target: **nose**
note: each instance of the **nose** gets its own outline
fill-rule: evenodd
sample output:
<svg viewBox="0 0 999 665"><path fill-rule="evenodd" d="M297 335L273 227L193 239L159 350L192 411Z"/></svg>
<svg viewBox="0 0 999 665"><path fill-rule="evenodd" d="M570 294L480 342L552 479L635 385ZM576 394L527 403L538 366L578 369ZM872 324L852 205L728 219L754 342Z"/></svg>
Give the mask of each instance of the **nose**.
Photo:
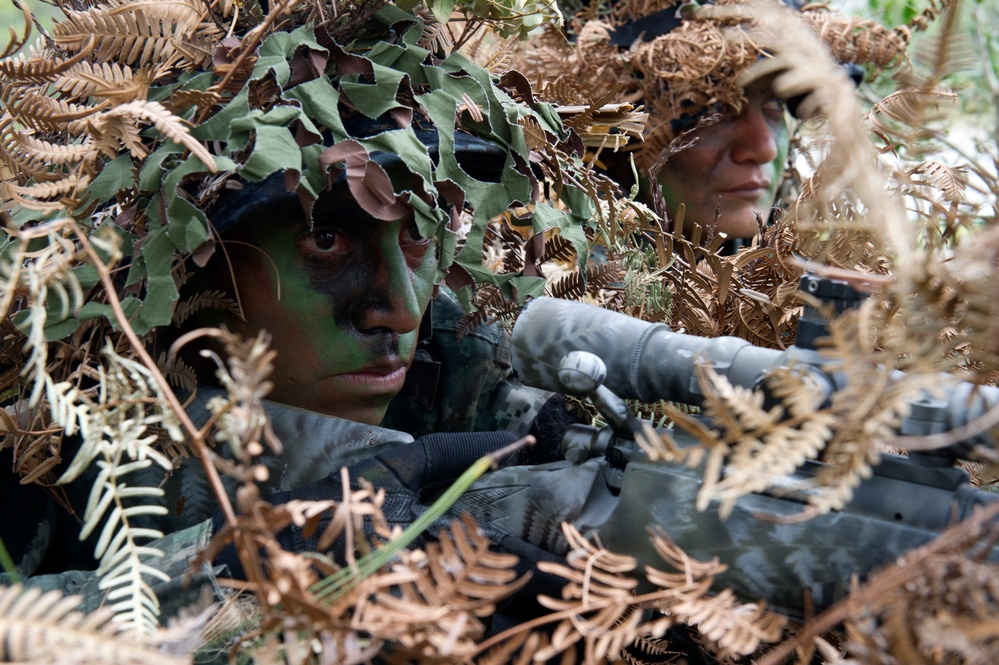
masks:
<svg viewBox="0 0 999 665"><path fill-rule="evenodd" d="M389 234L390 238L371 244L369 254L370 282L365 288L365 295L355 311L359 330L366 332L389 331L399 334L409 333L419 327L423 314L422 305L414 287L413 276L398 240Z"/></svg>
<svg viewBox="0 0 999 665"><path fill-rule="evenodd" d="M732 125L733 133L731 151L731 159L737 163L747 163L766 164L776 159L778 152L777 141L775 133L776 129L772 121L768 118L759 104L750 101L737 117Z"/></svg>

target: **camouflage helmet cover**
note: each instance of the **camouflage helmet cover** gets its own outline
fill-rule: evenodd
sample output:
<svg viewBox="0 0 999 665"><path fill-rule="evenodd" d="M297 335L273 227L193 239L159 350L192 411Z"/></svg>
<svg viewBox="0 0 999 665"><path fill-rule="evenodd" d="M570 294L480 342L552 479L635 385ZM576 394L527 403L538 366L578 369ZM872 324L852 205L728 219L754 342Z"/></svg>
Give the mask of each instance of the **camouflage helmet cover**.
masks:
<svg viewBox="0 0 999 665"><path fill-rule="evenodd" d="M532 80L552 82L538 92L541 98L558 103L582 103L577 97L613 91L613 101L644 105L649 114L644 143L635 150L638 167L647 170L680 131L691 128L707 109L728 107L738 109L745 101L742 75L766 53L743 28L752 27L746 19L715 11L715 7L752 5L752 0L718 0L708 4L688 3L677 0L623 0L611 3L599 0L578 10L567 25L573 43L569 45L561 34L549 29L543 39L520 48L514 65ZM811 5L801 8L800 16L818 33L840 62L871 65L877 71L903 56L905 44L902 36L870 21L851 18L828 11L824 6ZM767 0L758 4L791 11L800 9L796 1Z"/></svg>
<svg viewBox="0 0 999 665"><path fill-rule="evenodd" d="M72 220L84 234L112 232L130 259L122 305L139 334L169 322L178 293L172 272L180 259L204 247L233 216L224 214L228 189L254 187L292 192L308 207L332 182L345 179L359 204L377 218L380 206L401 203L411 208L424 235L438 238L441 280L447 274L493 283L520 300L544 287L542 279L521 273L495 274L482 268L482 229L488 220L510 209L532 209L527 235L555 227L585 255L584 225L592 208L584 185L567 183L558 203L540 200L537 166L554 159L570 170L573 150L555 114L544 104L515 103L486 70L441 42L435 20L378 0L364 0L337 8L322 1L273 3L266 16L254 2L239 8L223 0L207 5L199 0L107 0L67 14L29 55L11 55L19 44L11 45L0 62L4 108L0 121L5 209L11 231L48 220ZM52 340L74 329L84 318L110 315L101 303L89 303L46 334ZM475 173L461 153L489 155L491 177ZM412 174L402 186L389 180L381 164L388 160ZM459 239L457 226L471 217L471 230ZM525 137L524 124L531 124L531 146Z"/></svg>

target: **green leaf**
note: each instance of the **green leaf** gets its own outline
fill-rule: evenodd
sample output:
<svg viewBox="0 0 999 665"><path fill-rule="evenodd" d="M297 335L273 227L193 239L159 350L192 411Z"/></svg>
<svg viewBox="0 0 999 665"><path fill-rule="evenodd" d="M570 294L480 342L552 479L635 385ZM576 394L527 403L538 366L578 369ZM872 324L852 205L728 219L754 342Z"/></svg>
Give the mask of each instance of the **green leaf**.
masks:
<svg viewBox="0 0 999 665"><path fill-rule="evenodd" d="M141 267L146 276L146 295L131 322L136 334L143 335L155 327L168 324L172 318L173 304L179 296L171 271L175 244L168 236L166 228L160 228L149 235L143 244L135 263Z"/></svg>
<svg viewBox="0 0 999 665"><path fill-rule="evenodd" d="M445 24L449 21L455 5L455 0L441 0L438 2L436 1L431 4L430 8L433 13L436 20L440 23Z"/></svg>
<svg viewBox="0 0 999 665"><path fill-rule="evenodd" d="M304 46L313 50L325 53L329 52L317 42L311 25L306 25L289 32L274 32L263 42L258 51L258 57L251 78L260 79L267 75L268 70L273 71L282 87L287 83L291 73L289 60L299 48Z"/></svg>
<svg viewBox="0 0 999 665"><path fill-rule="evenodd" d="M174 142L166 141L147 157L139 173L139 190L153 192L159 190L164 174L169 167L164 164L173 156L184 152L184 147Z"/></svg>
<svg viewBox="0 0 999 665"><path fill-rule="evenodd" d="M372 118L376 118L395 108L402 108L403 105L396 101L396 95L405 73L375 64L374 68L375 82L361 83L355 80L343 79L340 85L342 93L347 96L360 112Z"/></svg>
<svg viewBox="0 0 999 665"><path fill-rule="evenodd" d="M248 86L241 89L239 93L224 107L213 116L190 131L191 136L204 142L209 142L215 140L229 142L232 137L232 124L243 118L249 113Z"/></svg>
<svg viewBox="0 0 999 665"><path fill-rule="evenodd" d="M91 203L99 203L111 200L117 193L134 188L137 184L136 171L129 154L125 153L105 164L101 171L87 187L87 196L86 203L80 208L84 208Z"/></svg>
<svg viewBox="0 0 999 665"><path fill-rule="evenodd" d="M290 169L301 172L302 168L302 159L301 150L296 143L289 128L264 125L257 128L253 153L239 172L241 176L249 180L262 180L276 172Z"/></svg>
<svg viewBox="0 0 999 665"><path fill-rule="evenodd" d="M346 136L346 131L343 126L341 117L338 111L339 92L325 76L296 86L284 94L286 98L300 101L302 113L327 128L332 132L334 140L339 140Z"/></svg>

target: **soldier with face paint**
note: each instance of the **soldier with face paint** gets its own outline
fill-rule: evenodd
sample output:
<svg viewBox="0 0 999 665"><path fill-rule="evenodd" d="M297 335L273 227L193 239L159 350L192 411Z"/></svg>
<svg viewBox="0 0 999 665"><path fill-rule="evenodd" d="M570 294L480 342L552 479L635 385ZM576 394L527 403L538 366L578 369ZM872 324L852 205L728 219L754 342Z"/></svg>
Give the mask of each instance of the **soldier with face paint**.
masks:
<svg viewBox="0 0 999 665"><path fill-rule="evenodd" d="M574 43L568 45L561 33L550 28L543 39L522 47L514 65L531 79L563 83L551 86L553 102L560 102L559 92L585 81L581 88L597 95L613 90L613 101L643 106L648 115L642 142L616 152L603 148L598 161L626 190L634 180L632 158L637 172L643 202L657 207L656 188L661 186L662 208L655 210L672 223L681 215L685 231L689 234L695 224L733 239L751 239L772 216L789 151L788 123L795 101L776 97L766 77L744 84L748 68L768 55L749 38L726 39L725 31L736 30L741 23L727 15L714 13L712 3L699 5L670 0L648 2L639 0L597 1L580 10L568 29ZM868 21L851 30L822 28L846 18L817 7L804 8L797 0L773 0L773 11L795 11L821 34L838 59L846 65L855 81L864 75L858 64L868 64L868 54L846 42L876 32L881 42L895 46L884 51L895 55L905 49L900 37ZM718 7L741 4L739 0L718 1Z"/></svg>
<svg viewBox="0 0 999 665"><path fill-rule="evenodd" d="M304 486L387 449L439 432L501 431L508 441L532 430L546 405L557 417L564 412L548 392L524 387L512 377L506 333L497 326L481 326L459 342L458 325L464 314L458 289L474 271L514 296L544 289L544 278L518 273L483 275L481 227L506 211L531 206L545 213L526 227L539 234L555 226L583 248L591 208L584 187L577 184L573 208L540 199L539 145L527 146L521 121L528 116L554 143L567 138L559 124L507 96L486 70L441 45L419 46L423 20L393 5L380 6L340 33L316 21L329 9L319 5L283 23L263 22L263 15L240 16L240 29L259 28L247 42L246 70L227 70L233 46L209 23L192 23L207 46L195 51L199 62L177 60L158 95L192 120L190 133L163 137L151 129L136 157L125 148L115 161L116 177L99 190L116 196L83 209L89 230L92 209L135 242L128 269L138 275L117 297L131 301L134 328L164 357L174 342L196 377L180 391L186 414L198 429L218 422L217 404L233 400L217 371L226 359L212 335L187 333L222 326L244 339L266 334L274 354L271 373L255 388L281 452L267 451L255 458L268 469L258 480L262 497ZM205 544L220 503L196 455L172 459L173 468L141 470L129 479L130 485L164 490L148 528L184 536L163 548L169 560L156 563L171 580L183 574L191 554ZM94 576L63 572L95 569L95 532L82 544L75 516L58 512L25 515L25 528L4 523L3 541L15 544L14 558L22 576L35 575L38 585L69 590ZM92 474L65 486L66 505L85 513ZM70 461L82 442L68 438L61 453ZM81 59L114 60L113 50L80 54ZM566 169L575 168L569 152L552 150ZM178 126L189 127L156 102L155 110ZM222 481L232 500L241 481L226 477ZM13 474L0 484L21 496ZM100 604L102 595L94 587L87 603ZM32 210L18 210L14 216L32 221ZM42 496L36 504L43 513L52 505ZM213 81L223 91L202 94ZM220 441L215 451L224 458L227 444ZM218 46L218 60L202 57ZM142 10L159 10L155 0Z"/></svg>

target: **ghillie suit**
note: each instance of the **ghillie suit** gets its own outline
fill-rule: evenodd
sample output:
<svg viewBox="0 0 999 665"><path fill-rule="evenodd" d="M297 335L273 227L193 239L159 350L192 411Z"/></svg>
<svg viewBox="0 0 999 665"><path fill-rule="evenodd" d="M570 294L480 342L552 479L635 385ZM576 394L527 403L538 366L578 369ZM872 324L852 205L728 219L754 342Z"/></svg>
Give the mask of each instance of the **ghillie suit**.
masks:
<svg viewBox="0 0 999 665"><path fill-rule="evenodd" d="M823 58L854 67L852 75L876 78L882 71L906 64L906 32L889 30L872 21L850 18L813 4L800 11L779 2L758 3L729 0L698 5L672 1L627 0L576 4L564 31L549 25L541 39L516 47L511 65L535 84L535 95L559 108L593 104L619 104L647 114L642 140L618 146L619 131L610 130L603 141L593 143L595 161L614 159L614 175L624 183L647 178L652 184L669 159L691 147L698 128L708 132L720 112L737 114L746 103L745 87L795 65L798 91L774 91L801 117L814 117L814 106L805 101L820 77L842 78L843 74L812 62L812 72L804 72L798 44L770 31L776 24L811 38ZM763 218L756 241L732 257L730 244L706 227L681 235L684 219L671 219L659 187L653 184L639 197L662 221L650 225L633 224L625 237L646 236L647 265L657 265L661 273L642 268L642 257L624 244L610 258L624 258L636 274L633 287L611 305L645 318L660 317L678 329L705 336L736 335L765 346L784 349L793 342L799 303L796 298L802 248L791 218L780 222L783 210L773 212L778 224L767 225ZM795 178L784 178L783 206L797 193ZM757 18L762 11L772 16L768 23Z"/></svg>
<svg viewBox="0 0 999 665"><path fill-rule="evenodd" d="M227 358L217 368L222 397L197 401L205 418L195 421L180 397L199 391L191 367L159 348L161 332L209 309L238 310L239 304L214 291L188 294L182 288L215 252L223 252L221 208L264 186L298 198L307 217L319 194L340 180L363 210L378 219L411 210L421 237L435 241L438 284L449 284L466 303L473 283L487 284L517 303L545 287L533 256L518 268L493 271L483 265L483 238L488 221L503 215L532 246L544 247L544 236L556 234L582 257L598 190L576 155L575 139L545 104L516 103L489 72L456 51L450 10L460 13L461 41L486 24L507 36L529 31L534 21L557 19L546 7L493 7L486 16L464 6L411 11L387 2L217 3L112 0L65 8L65 18L23 54L28 32L5 49L1 70L0 156L4 168L3 318L3 453L15 483L43 488L71 517L53 522L89 540L99 573L85 587L89 609L107 595L123 629L149 635L174 608L161 607L152 583L181 586L191 544L150 546L166 516L181 515L187 500L220 506L228 524L255 524L241 533L269 534L280 521L259 512L257 483L268 477L259 455L281 451L262 404L273 355L264 336L247 340L215 330ZM165 499L162 488L146 479L200 466L204 492ZM479 142L502 155L497 179L478 179L455 146ZM30 575L46 548L47 501L30 499L25 520L44 524L19 561ZM379 162L391 154L402 184L390 180ZM90 497L75 503L66 483L86 484ZM280 593L263 603L274 608L287 600ZM303 432L317 435L319 428L306 422ZM193 540L202 544L207 533L200 527ZM362 455L369 439L353 441ZM223 442L232 458L215 454ZM556 172L567 182L548 186ZM226 493L219 471L232 481Z"/></svg>

